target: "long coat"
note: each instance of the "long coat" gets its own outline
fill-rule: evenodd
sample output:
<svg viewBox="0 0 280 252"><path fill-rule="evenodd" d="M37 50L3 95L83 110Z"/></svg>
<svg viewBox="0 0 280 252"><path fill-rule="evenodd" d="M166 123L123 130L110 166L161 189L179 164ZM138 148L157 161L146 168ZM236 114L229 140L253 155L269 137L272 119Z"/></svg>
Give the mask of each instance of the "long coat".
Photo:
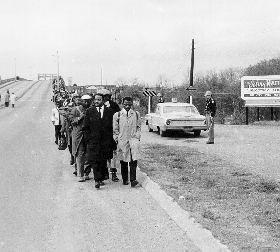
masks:
<svg viewBox="0 0 280 252"><path fill-rule="evenodd" d="M121 111L114 114L113 121L113 135L114 139L118 144L117 151L118 159L127 162L133 161L131 159L131 157L134 161L139 159L141 155L140 150L141 125L141 119L139 113L131 109L129 110L128 115L126 110L122 109Z"/></svg>
<svg viewBox="0 0 280 252"><path fill-rule="evenodd" d="M113 156L112 146L113 136L113 128L112 124L113 116L113 110L104 106L103 117L101 118L99 113L95 107L90 107L86 112L85 116L83 129L86 143L87 143L87 151L88 161L99 160L111 159Z"/></svg>
<svg viewBox="0 0 280 252"><path fill-rule="evenodd" d="M5 98L5 102L9 102L10 98L10 94L8 93L6 93Z"/></svg>
<svg viewBox="0 0 280 252"><path fill-rule="evenodd" d="M78 150L79 145L82 144L83 144L83 129L82 131L84 116L85 110L83 106L81 105L80 105L73 108L70 113L69 118L73 127L72 132L72 155L75 156ZM79 109L77 108L78 106L79 108ZM81 113L79 111L80 109Z"/></svg>
<svg viewBox="0 0 280 252"><path fill-rule="evenodd" d="M15 94L11 94L10 97L11 104L15 104L15 98L16 98Z"/></svg>

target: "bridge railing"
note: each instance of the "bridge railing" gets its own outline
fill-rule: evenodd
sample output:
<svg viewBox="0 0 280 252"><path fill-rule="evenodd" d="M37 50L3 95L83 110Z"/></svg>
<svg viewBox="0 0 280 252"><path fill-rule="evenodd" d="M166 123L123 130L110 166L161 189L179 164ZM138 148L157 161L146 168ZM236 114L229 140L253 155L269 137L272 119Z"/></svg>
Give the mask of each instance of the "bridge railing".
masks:
<svg viewBox="0 0 280 252"><path fill-rule="evenodd" d="M15 80L14 76L13 78L6 79L4 80L0 80L0 85L4 84L8 82L15 81Z"/></svg>
<svg viewBox="0 0 280 252"><path fill-rule="evenodd" d="M58 75L56 74L38 74L38 80L40 80L40 78L44 78L46 81L47 78L52 79L57 78Z"/></svg>

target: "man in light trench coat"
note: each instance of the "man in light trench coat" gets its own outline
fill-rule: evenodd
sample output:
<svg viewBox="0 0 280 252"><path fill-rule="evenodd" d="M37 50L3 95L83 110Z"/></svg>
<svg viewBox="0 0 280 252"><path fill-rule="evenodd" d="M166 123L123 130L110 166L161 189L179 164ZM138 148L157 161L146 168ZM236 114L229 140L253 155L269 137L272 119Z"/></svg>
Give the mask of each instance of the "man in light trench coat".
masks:
<svg viewBox="0 0 280 252"><path fill-rule="evenodd" d="M115 113L113 119L113 137L117 144L117 154L121 164L121 173L124 186L129 184L128 179L128 163L130 168L130 177L131 187L135 187L138 183L136 179L136 175L137 161L140 157L140 148L141 126L141 120L140 116L138 112L132 109L133 102L131 97L125 97L123 100L123 109L119 112Z"/></svg>

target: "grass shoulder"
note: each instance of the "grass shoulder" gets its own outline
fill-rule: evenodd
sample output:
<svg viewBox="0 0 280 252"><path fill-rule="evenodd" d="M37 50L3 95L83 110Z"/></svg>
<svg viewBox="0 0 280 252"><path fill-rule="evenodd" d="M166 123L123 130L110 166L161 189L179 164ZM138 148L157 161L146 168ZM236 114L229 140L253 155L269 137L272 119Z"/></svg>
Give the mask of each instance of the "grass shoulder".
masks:
<svg viewBox="0 0 280 252"><path fill-rule="evenodd" d="M144 172L164 190L179 203L178 204L207 229L224 244L234 251L247 250L264 250L268 249L274 251L280 249L280 218L279 209L280 205L279 184L273 181L266 180L260 176L241 170L233 165L222 160L219 157L200 152L195 149L186 147L180 149L175 146L169 146L157 144L143 144L142 149L143 155L142 159L139 163L140 169Z"/></svg>

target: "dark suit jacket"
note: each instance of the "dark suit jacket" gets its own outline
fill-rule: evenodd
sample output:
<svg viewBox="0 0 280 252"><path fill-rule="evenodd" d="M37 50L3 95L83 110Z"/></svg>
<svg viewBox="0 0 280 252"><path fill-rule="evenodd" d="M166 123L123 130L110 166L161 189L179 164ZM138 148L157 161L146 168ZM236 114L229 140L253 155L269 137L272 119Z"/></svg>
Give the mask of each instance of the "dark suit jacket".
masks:
<svg viewBox="0 0 280 252"><path fill-rule="evenodd" d="M120 111L120 109L119 105L115 102L111 100L109 100L110 106L110 107L113 111L113 114L115 114L115 113Z"/></svg>
<svg viewBox="0 0 280 252"><path fill-rule="evenodd" d="M87 143L87 154L89 161L97 160L112 159L112 149L113 129L112 125L113 117L113 110L104 106L103 116L101 119L99 113L95 107L90 107L86 112L84 120L83 131L85 140Z"/></svg>

